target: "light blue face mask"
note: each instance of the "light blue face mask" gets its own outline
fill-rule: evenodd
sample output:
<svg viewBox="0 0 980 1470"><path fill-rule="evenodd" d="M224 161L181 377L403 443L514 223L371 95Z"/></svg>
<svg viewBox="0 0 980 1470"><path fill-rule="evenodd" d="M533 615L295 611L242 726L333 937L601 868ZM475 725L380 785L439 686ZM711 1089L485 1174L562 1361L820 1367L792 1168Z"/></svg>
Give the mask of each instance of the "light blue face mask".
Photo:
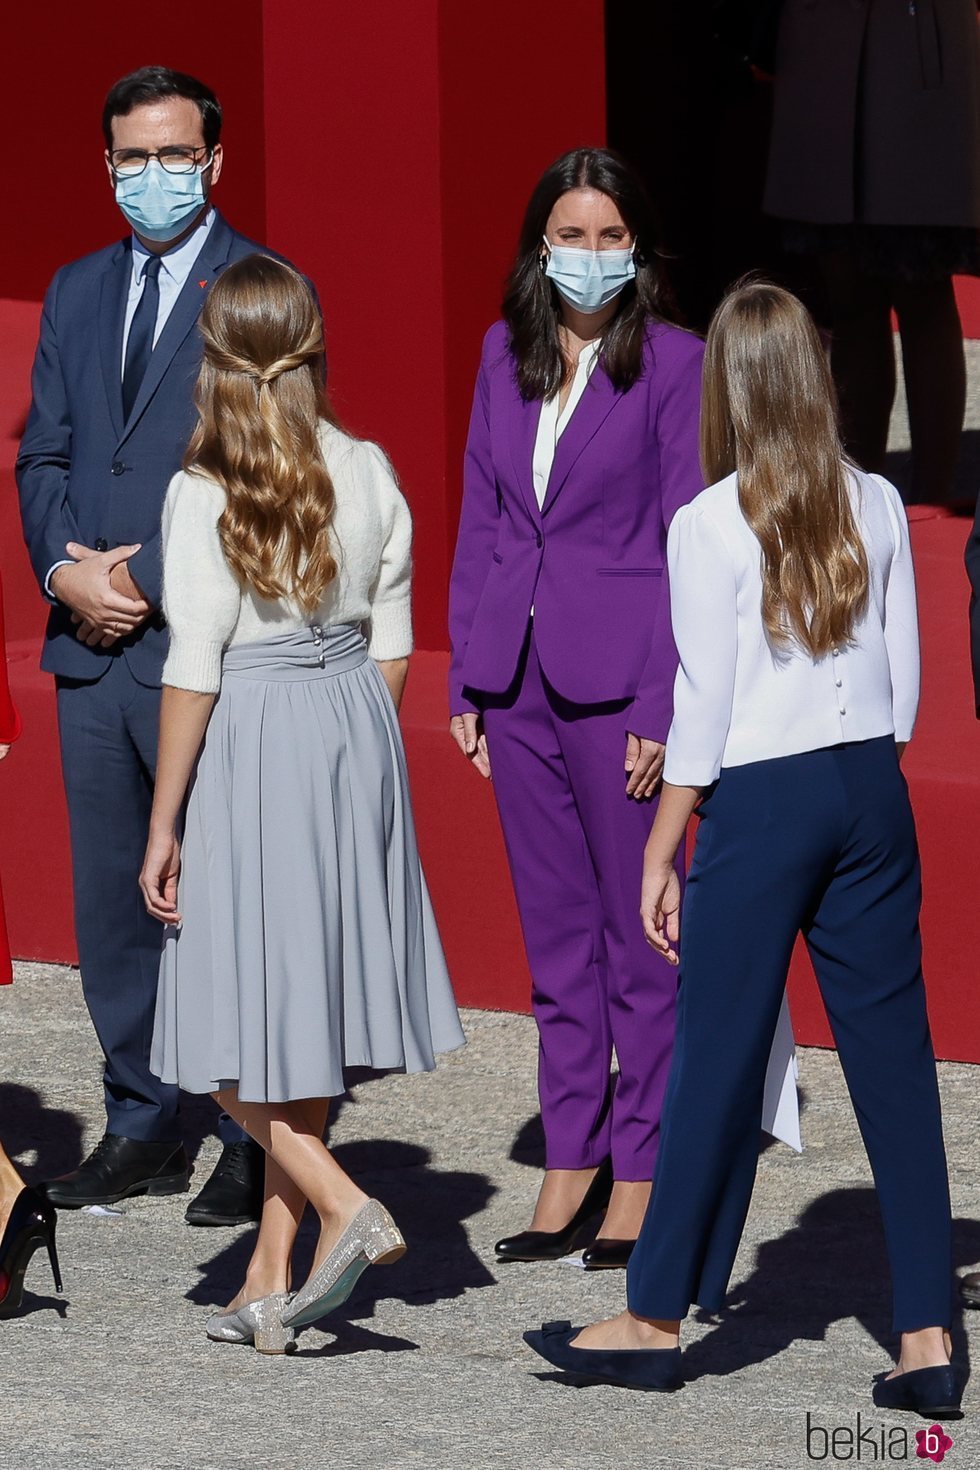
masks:
<svg viewBox="0 0 980 1470"><path fill-rule="evenodd" d="M139 174L117 173L115 179L115 199L128 222L139 235L156 242L168 242L179 236L193 216L200 211L207 200L202 176L210 161L186 174L169 174L156 159L150 159Z"/></svg>
<svg viewBox="0 0 980 1470"><path fill-rule="evenodd" d="M544 274L553 281L561 296L573 307L586 314L598 313L636 277L635 248L593 251L579 248L555 245L544 238L549 252Z"/></svg>

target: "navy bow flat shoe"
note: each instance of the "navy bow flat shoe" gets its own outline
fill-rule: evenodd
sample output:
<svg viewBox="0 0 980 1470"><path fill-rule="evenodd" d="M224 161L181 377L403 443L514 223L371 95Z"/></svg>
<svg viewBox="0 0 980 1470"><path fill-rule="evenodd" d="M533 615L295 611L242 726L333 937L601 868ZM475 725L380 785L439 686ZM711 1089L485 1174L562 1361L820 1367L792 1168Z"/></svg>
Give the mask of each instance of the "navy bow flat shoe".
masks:
<svg viewBox="0 0 980 1470"><path fill-rule="evenodd" d="M877 1407L915 1412L928 1419L949 1420L963 1417L961 1406L962 1390L955 1371L950 1364L909 1371L892 1378L877 1379L873 1389L873 1401Z"/></svg>
<svg viewBox="0 0 980 1470"><path fill-rule="evenodd" d="M683 1386L680 1349L614 1350L583 1349L571 1345L572 1339L583 1329L565 1321L544 1323L540 1330L523 1333L524 1341L547 1362L584 1382L609 1383L642 1391L659 1392L673 1392Z"/></svg>

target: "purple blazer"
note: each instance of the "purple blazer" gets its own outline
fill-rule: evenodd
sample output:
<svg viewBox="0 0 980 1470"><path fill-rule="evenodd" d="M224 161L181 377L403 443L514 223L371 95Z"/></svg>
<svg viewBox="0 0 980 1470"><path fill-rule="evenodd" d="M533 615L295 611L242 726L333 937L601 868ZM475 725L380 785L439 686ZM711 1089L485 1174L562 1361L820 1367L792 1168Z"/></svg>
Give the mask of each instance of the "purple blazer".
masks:
<svg viewBox="0 0 980 1470"><path fill-rule="evenodd" d="M678 328L656 323L648 329L642 375L628 392L616 392L599 363L558 444L543 506L539 511L532 480L532 457L541 404L523 400L517 388L505 323L497 322L485 337L465 456L463 503L450 589L450 713L479 711L482 695L504 693L515 677L533 603L536 649L548 683L565 699L583 704L632 699L625 726L639 736L665 742L670 722L677 655L671 632L665 556L667 528L675 511L705 488L697 451L703 342Z"/></svg>

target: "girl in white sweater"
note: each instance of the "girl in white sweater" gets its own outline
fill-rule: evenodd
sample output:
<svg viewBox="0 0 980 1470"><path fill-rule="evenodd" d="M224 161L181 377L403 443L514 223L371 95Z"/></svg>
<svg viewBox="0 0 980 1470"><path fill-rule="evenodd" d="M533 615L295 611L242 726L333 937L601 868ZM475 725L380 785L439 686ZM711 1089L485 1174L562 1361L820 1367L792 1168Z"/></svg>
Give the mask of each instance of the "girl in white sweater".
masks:
<svg viewBox="0 0 980 1470"><path fill-rule="evenodd" d="M409 512L382 451L349 437L323 412L323 331L312 292L297 272L256 254L229 267L212 288L200 322L206 348L196 395L200 422L168 495L164 516L164 605L170 628L154 806L141 884L149 912L166 924L151 1063L158 1076L193 1092L209 1092L266 1151L265 1201L259 1235L241 1292L206 1328L215 1341L251 1342L260 1352L290 1351L296 1330L344 1301L368 1262L396 1260L406 1247L390 1216L345 1174L322 1142L330 1098L344 1092L344 1066L420 1071L463 1040L419 859L397 718L411 647ZM291 1292L291 1250L307 1199L320 1215L320 1238L310 1278Z"/></svg>

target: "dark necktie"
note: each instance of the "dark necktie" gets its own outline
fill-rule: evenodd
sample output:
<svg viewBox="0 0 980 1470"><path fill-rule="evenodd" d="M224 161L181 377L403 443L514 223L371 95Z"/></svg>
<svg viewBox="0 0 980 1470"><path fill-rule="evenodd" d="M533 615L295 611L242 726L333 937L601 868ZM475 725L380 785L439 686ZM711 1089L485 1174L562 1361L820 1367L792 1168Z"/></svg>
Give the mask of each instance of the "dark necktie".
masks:
<svg viewBox="0 0 980 1470"><path fill-rule="evenodd" d="M133 408L151 356L159 302L159 275L162 258L151 254L144 269L144 286L131 323L126 350L122 386L124 420L128 420Z"/></svg>

